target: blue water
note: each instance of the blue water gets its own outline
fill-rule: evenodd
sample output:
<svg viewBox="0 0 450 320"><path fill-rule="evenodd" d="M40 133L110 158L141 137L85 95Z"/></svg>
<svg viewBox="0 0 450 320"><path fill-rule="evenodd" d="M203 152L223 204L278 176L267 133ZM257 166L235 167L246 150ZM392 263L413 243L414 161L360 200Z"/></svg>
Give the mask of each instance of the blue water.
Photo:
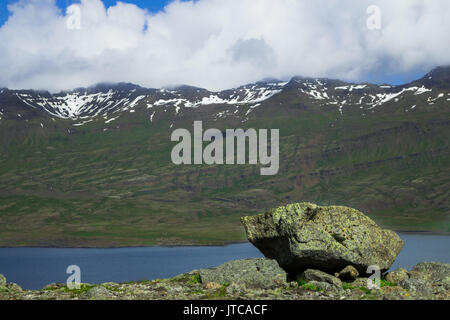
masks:
<svg viewBox="0 0 450 320"><path fill-rule="evenodd" d="M50 283L65 283L68 277L66 270L69 265L78 265L81 270L81 282L88 283L121 282L166 278L197 269L217 266L231 260L262 257L259 251L249 243L245 243L219 247L176 247L172 248L164 247L127 248L113 249L66 249L44 248L0 248L0 273L4 274L9 282L16 282L25 289L39 289ZM392 267L394 269L402 267L410 270L416 263L424 261L436 261L450 263L450 236L400 234L401 238L405 241L405 246Z"/></svg>

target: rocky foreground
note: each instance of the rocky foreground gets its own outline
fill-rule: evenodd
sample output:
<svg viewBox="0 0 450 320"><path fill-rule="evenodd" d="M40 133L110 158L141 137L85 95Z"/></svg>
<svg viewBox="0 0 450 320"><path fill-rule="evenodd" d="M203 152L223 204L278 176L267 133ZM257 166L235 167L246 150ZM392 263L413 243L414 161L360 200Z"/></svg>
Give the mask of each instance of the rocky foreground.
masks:
<svg viewBox="0 0 450 320"><path fill-rule="evenodd" d="M34 299L49 300L69 299L180 300L220 299L235 300L239 299L248 300L338 300L377 299L392 300L405 299L450 300L450 264L434 262L419 263L411 270L400 269L387 273L405 244L394 231L381 229L376 223L359 211L351 208L334 206L324 207L309 203L297 203L274 209L264 214L241 218L249 239L267 258L231 261L215 268L197 270L169 279L116 284L108 283L98 285L82 284L79 289L70 289L62 284L52 284L39 291L22 290L17 284L7 283L4 277L0 275L0 299Z"/></svg>
<svg viewBox="0 0 450 320"><path fill-rule="evenodd" d="M194 300L217 300L221 299L234 300L392 300L450 300L450 264L427 262L418 264L410 271L400 269L387 274L381 281L379 289L367 289L367 277L358 277L351 279L357 274L347 270L336 276L318 270L308 269L298 279L289 281L284 270L279 267L276 261L268 259L253 259L232 261L213 269L201 269L169 279L124 283L106 283L98 285L82 284L80 288L71 290L64 284L52 284L39 291L22 290L17 284L7 283L4 277L0 275L0 300L7 300Z"/></svg>

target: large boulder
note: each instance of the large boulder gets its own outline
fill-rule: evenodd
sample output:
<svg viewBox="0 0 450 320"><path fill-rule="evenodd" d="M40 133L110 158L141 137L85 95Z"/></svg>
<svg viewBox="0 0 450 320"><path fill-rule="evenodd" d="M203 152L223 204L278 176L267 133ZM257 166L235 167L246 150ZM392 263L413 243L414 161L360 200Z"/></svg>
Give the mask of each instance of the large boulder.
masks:
<svg viewBox="0 0 450 320"><path fill-rule="evenodd" d="M348 207L332 206L324 207L309 203L298 203L280 207L263 214L241 218L249 240L255 246L269 259L276 259L281 267L292 275L296 275L307 269L317 269L331 273L339 272L348 265L354 266L362 276L366 274L368 266L377 265L382 272L388 270L405 244L394 231L381 229L376 223L359 211Z"/></svg>

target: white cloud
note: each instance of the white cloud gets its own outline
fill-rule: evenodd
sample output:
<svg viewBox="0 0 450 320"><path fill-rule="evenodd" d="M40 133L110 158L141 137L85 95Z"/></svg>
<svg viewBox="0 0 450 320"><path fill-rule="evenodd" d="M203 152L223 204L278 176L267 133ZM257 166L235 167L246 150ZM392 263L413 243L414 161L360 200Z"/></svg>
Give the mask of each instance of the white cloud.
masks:
<svg viewBox="0 0 450 320"><path fill-rule="evenodd" d="M450 28L450 0L341 0L200 0L193 2L173 2L160 13L152 14L132 4L119 3L107 9L100 0L81 0L81 29L68 29L67 16L56 5L54 0L21 0L8 8L13 12L10 18L0 29L0 85L12 88L28 88L58 90L90 85L100 82L131 82L152 88L175 84L188 84L213 89L223 89L269 77L283 78L295 75L333 77L354 80L362 79L373 71L385 70L394 73L420 69L425 71L437 65L450 64L450 43L447 38ZM381 8L381 30L369 30L366 25L368 16L365 9L373 3Z"/></svg>

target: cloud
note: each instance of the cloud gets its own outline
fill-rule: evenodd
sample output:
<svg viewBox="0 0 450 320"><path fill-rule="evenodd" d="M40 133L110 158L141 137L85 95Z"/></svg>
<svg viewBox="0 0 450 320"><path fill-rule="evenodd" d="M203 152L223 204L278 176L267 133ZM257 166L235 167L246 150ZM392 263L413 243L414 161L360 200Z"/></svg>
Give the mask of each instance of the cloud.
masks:
<svg viewBox="0 0 450 320"><path fill-rule="evenodd" d="M215 90L228 88L269 77L285 78L296 75L331 77L357 81L369 77L371 73L383 71L386 75L416 70L426 71L435 66L450 63L450 43L447 39L450 28L450 2L446 0L340 0L218 0L174 1L161 12L153 14L133 4L119 3L106 9L101 0L82 0L67 14L58 8L54 0L20 0L8 8L12 13L9 19L0 29L0 87L46 89L54 91L90 85L101 82L132 82L148 87L158 87L175 84L188 84ZM371 5L379 6L381 15L381 29L370 30L367 26L367 8ZM73 28L74 19L79 22L80 28Z"/></svg>
<svg viewBox="0 0 450 320"><path fill-rule="evenodd" d="M263 39L252 39L244 40L240 39L230 48L232 56L233 61L237 63L247 63L252 65L256 67L263 66L269 69L273 68L276 64L276 56L273 48L268 45Z"/></svg>

